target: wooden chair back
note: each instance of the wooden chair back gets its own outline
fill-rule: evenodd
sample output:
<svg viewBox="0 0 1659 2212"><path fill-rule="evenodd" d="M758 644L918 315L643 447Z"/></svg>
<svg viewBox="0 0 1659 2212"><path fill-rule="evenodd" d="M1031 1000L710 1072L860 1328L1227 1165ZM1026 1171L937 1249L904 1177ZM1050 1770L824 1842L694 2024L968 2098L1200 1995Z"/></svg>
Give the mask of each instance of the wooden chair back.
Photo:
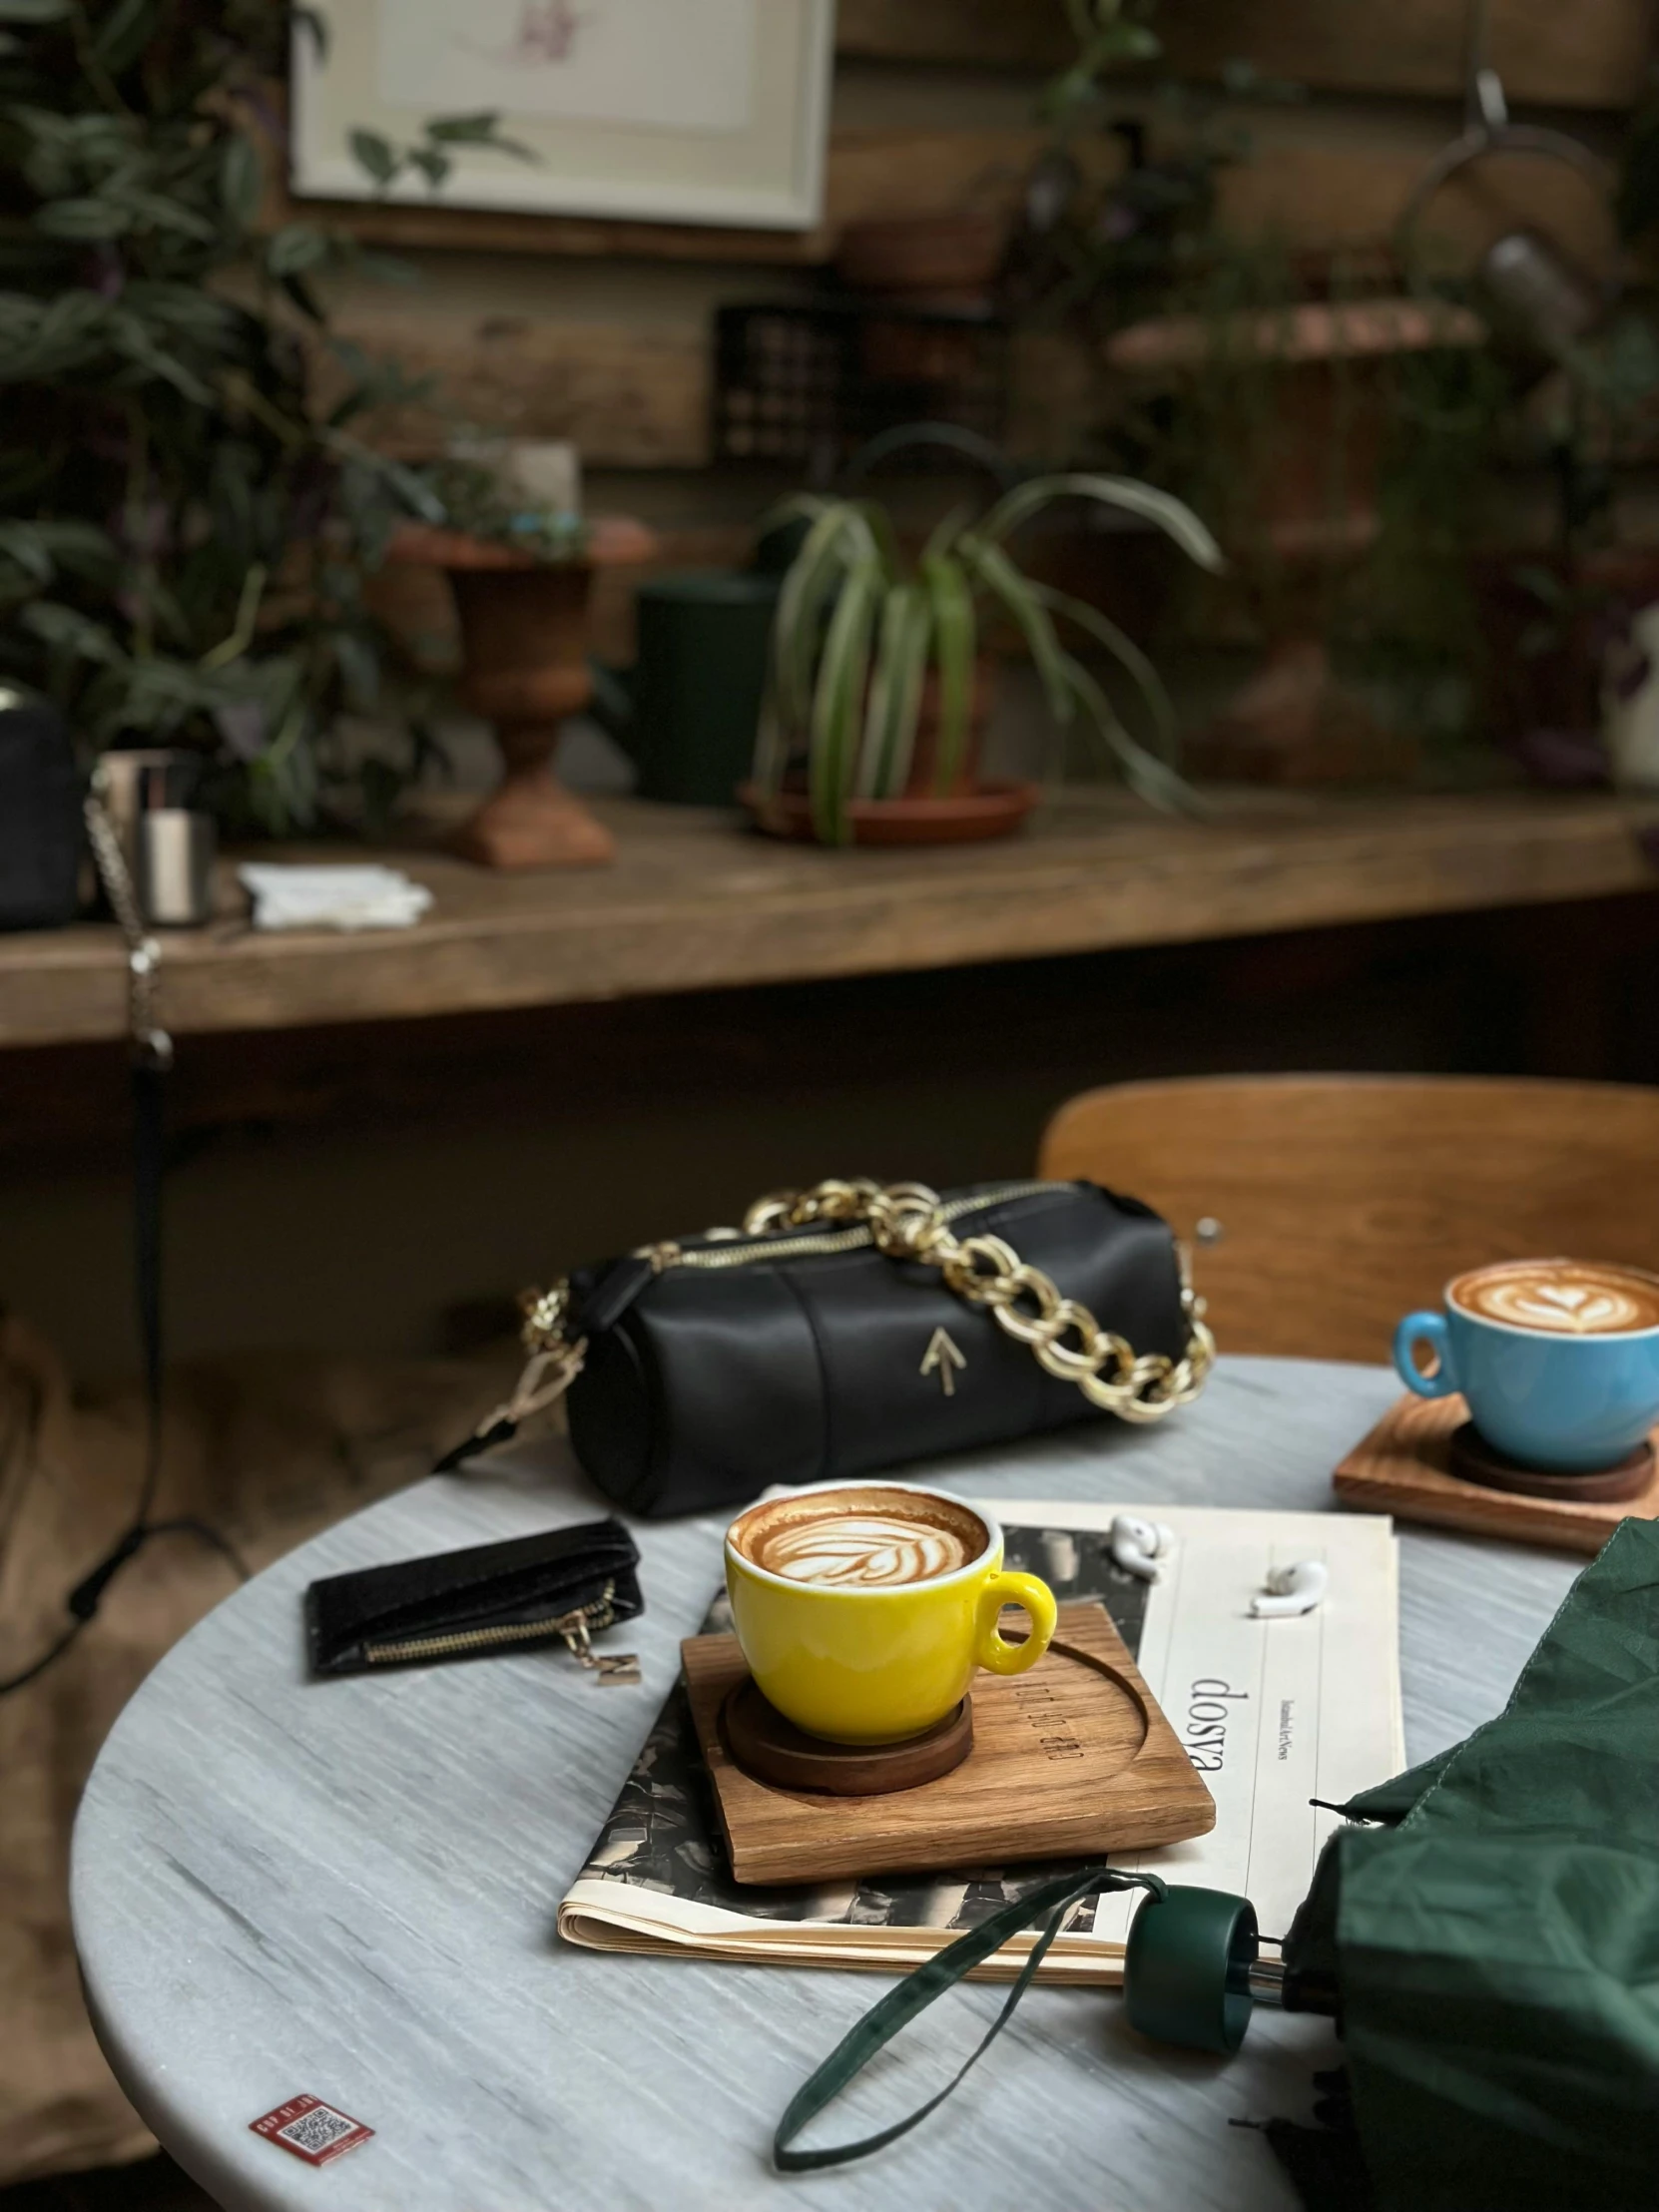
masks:
<svg viewBox="0 0 1659 2212"><path fill-rule="evenodd" d="M1040 1142L1039 1176L1092 1179L1151 1203L1194 1248L1194 1276L1222 1350L1385 1362L1395 1321L1409 1309L1437 1304L1444 1284L1462 1269L1498 1259L1563 1255L1631 1264L1659 1274L1659 1090L1608 1084L1519 1079L1292 1075L1134 1082L1081 1094L1058 1110Z"/></svg>

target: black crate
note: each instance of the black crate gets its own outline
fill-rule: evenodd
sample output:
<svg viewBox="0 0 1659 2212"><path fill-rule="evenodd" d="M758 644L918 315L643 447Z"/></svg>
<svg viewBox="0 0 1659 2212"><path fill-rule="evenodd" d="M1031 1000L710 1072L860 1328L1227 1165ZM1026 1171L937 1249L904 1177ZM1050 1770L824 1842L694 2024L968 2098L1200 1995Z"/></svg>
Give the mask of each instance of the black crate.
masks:
<svg viewBox="0 0 1659 2212"><path fill-rule="evenodd" d="M714 448L719 462L795 472L817 482L828 481L869 438L886 429L923 420L951 423L1000 441L1007 409L1008 329L989 311L921 310L850 301L809 306L730 306L718 310Z"/></svg>

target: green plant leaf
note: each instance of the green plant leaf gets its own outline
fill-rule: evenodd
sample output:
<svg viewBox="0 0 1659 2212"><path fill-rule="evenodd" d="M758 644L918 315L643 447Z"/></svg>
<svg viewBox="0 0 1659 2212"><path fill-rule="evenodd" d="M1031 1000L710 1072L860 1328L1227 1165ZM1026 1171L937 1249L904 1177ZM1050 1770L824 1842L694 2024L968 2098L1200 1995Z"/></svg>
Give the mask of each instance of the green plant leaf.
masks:
<svg viewBox="0 0 1659 2212"><path fill-rule="evenodd" d="M380 666L379 657L369 636L342 627L334 633L332 642L348 705L354 712L371 713L378 704L380 691Z"/></svg>
<svg viewBox="0 0 1659 2212"><path fill-rule="evenodd" d="M426 139L434 144L470 146L501 153L525 162L536 163L540 158L530 147L501 135L499 112L486 111L475 114L429 119L424 126Z"/></svg>
<svg viewBox="0 0 1659 2212"><path fill-rule="evenodd" d="M133 227L131 210L115 202L87 196L51 200L35 210L32 220L35 229L47 236L79 242L92 243L124 237Z"/></svg>
<svg viewBox="0 0 1659 2212"><path fill-rule="evenodd" d="M329 32L326 17L320 9L301 0L295 0L290 9L293 24L305 32L312 42L316 58L320 62L326 60L329 47Z"/></svg>
<svg viewBox="0 0 1659 2212"><path fill-rule="evenodd" d="M856 766L856 737L867 683L872 623L881 577L879 560L872 550L848 570L826 636L813 699L809 785L815 831L826 845L850 842L851 827L846 810Z"/></svg>
<svg viewBox="0 0 1659 2212"><path fill-rule="evenodd" d="M1182 747L1180 725L1171 699L1154 664L1123 631L1091 603L1079 600L1044 584L1032 582L1030 588L1044 606L1074 623L1114 656L1137 687L1157 731L1160 754L1172 765L1179 761Z"/></svg>
<svg viewBox="0 0 1659 2212"><path fill-rule="evenodd" d="M409 164L425 178L429 190L437 191L449 177L453 164L447 155L432 147L417 147L408 156Z"/></svg>
<svg viewBox="0 0 1659 2212"><path fill-rule="evenodd" d="M1073 473L1034 479L1003 496L979 525L977 535L989 543L1005 537L1050 504L1062 498L1077 497L1139 516L1160 528L1198 565L1216 574L1226 567L1225 557L1209 529L1185 503L1168 493L1134 479L1106 475Z"/></svg>
<svg viewBox="0 0 1659 2212"><path fill-rule="evenodd" d="M232 630L221 642L200 657L199 667L208 672L232 666L246 655L253 641L260 606L269 578L269 572L263 563L256 562L250 566L245 577Z"/></svg>
<svg viewBox="0 0 1659 2212"><path fill-rule="evenodd" d="M0 522L0 556L8 560L33 582L43 585L50 583L56 571L53 559L40 539L38 530L23 522Z"/></svg>
<svg viewBox="0 0 1659 2212"><path fill-rule="evenodd" d="M924 677L932 617L928 595L916 582L891 584L882 595L878 631L855 782L858 797L884 799L900 795L908 775Z"/></svg>
<svg viewBox="0 0 1659 2212"><path fill-rule="evenodd" d="M159 11L155 0L119 0L117 4L98 26L92 41L95 56L113 76L120 76L144 50L154 32Z"/></svg>
<svg viewBox="0 0 1659 2212"><path fill-rule="evenodd" d="M393 181L401 165L392 145L380 134L355 127L348 134L348 149L353 159L375 185L383 188Z"/></svg>
<svg viewBox="0 0 1659 2212"><path fill-rule="evenodd" d="M319 329L326 327L327 313L317 295L299 275L285 274L276 279L284 295L305 318Z"/></svg>
<svg viewBox="0 0 1659 2212"><path fill-rule="evenodd" d="M269 273L276 279L315 267L328 259L332 249L328 234L310 223L285 225L272 236L265 248L265 263Z"/></svg>
<svg viewBox="0 0 1659 2212"><path fill-rule="evenodd" d="M258 148L248 132L235 131L226 139L221 163L220 190L223 207L232 223L243 229L251 226L258 215L263 187L263 168Z"/></svg>
<svg viewBox="0 0 1659 2212"><path fill-rule="evenodd" d="M436 527L443 527L449 519L443 502L426 478L415 468L370 449L348 433L331 431L329 441L340 454L357 464L363 484L384 486L403 508Z"/></svg>
<svg viewBox="0 0 1659 2212"><path fill-rule="evenodd" d="M947 796L961 772L971 722L976 651L976 624L972 595L957 559L936 553L922 557L922 578L930 603L938 681L938 721L933 786L936 795Z"/></svg>
<svg viewBox="0 0 1659 2212"><path fill-rule="evenodd" d="M201 244L214 245L219 242L219 232L214 222L179 200L165 194L129 188L124 193L125 204L132 216L140 218L146 227L191 239Z"/></svg>
<svg viewBox="0 0 1659 2212"><path fill-rule="evenodd" d="M66 20L71 14L70 0L0 0L0 21L29 25L43 25Z"/></svg>
<svg viewBox="0 0 1659 2212"><path fill-rule="evenodd" d="M108 629L72 607L57 602L37 600L24 607L16 619L18 623L64 657L102 663L113 667L122 665L126 658Z"/></svg>
<svg viewBox="0 0 1659 2212"><path fill-rule="evenodd" d="M491 144L497 134L501 119L498 111L481 111L473 113L433 118L425 124L426 136L440 143L483 145Z"/></svg>
<svg viewBox="0 0 1659 2212"><path fill-rule="evenodd" d="M60 571L91 581L110 583L121 565L119 552L109 534L93 524L72 519L0 520L0 556L9 560L34 583L47 586Z"/></svg>
<svg viewBox="0 0 1659 2212"><path fill-rule="evenodd" d="M95 524L72 518L50 518L31 525L59 570L90 580L111 580L115 575L121 562L121 551L108 531Z"/></svg>
<svg viewBox="0 0 1659 2212"><path fill-rule="evenodd" d="M1054 628L1031 580L1023 576L1000 546L984 544L971 534L959 540L959 553L965 567L999 602L1019 627L1042 683L1050 713L1063 725L1071 719L1075 700L1063 666L1063 655Z"/></svg>
<svg viewBox="0 0 1659 2212"><path fill-rule="evenodd" d="M1094 731L1129 789L1159 811L1201 816L1209 812L1199 794L1164 762L1146 751L1127 733L1100 684L1074 657L1066 655L1067 676L1089 728Z"/></svg>
<svg viewBox="0 0 1659 2212"><path fill-rule="evenodd" d="M931 555L951 553L971 519L973 510L965 505L958 505L947 512L931 530L924 544L921 557L923 561Z"/></svg>
<svg viewBox="0 0 1659 2212"><path fill-rule="evenodd" d="M825 610L851 566L877 552L867 522L857 508L844 502L818 502L815 519L782 587L775 625L775 662L780 710L787 723L803 729L810 719Z"/></svg>
<svg viewBox="0 0 1659 2212"><path fill-rule="evenodd" d="M138 317L123 313L112 320L112 336L119 351L135 364L170 384L185 397L202 406L211 406L214 400L214 392L178 357L156 344Z"/></svg>

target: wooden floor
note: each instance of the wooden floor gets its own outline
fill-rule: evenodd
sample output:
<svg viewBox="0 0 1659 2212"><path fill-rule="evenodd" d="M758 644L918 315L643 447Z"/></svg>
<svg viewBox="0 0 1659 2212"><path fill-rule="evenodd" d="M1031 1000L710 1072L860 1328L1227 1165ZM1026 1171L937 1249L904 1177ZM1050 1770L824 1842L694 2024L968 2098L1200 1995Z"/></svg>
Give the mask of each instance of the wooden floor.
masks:
<svg viewBox="0 0 1659 2212"><path fill-rule="evenodd" d="M165 2154L131 2165L51 2178L0 2190L0 2212L214 2212L214 2202Z"/></svg>
<svg viewBox="0 0 1659 2212"><path fill-rule="evenodd" d="M159 1018L178 1035L555 1006L724 987L912 971L1624 894L1655 886L1659 801L1534 794L1370 799L1259 792L1217 796L1212 820L1174 822L1105 792L1067 794L1010 840L946 848L830 852L749 835L730 814L621 800L598 803L619 837L614 866L502 876L415 844L387 854L434 891L434 907L420 925L401 931L253 933L229 867L221 873L221 919L202 930L165 935ZM91 924L0 937L0 1045L86 1043L125 1035L125 964L114 928ZM360 847L316 853L279 847L280 857L363 858Z"/></svg>

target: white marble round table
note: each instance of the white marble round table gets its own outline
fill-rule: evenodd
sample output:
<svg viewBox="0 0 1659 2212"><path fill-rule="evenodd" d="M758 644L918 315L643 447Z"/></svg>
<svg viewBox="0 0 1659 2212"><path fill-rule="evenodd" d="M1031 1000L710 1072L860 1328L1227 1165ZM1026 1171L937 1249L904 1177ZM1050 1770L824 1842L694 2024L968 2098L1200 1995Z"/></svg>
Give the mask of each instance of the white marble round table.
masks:
<svg viewBox="0 0 1659 2212"><path fill-rule="evenodd" d="M711 1519L639 1527L649 1614L627 1631L645 1666L643 1687L599 1689L551 1653L313 1685L302 1673L299 1593L318 1574L595 1516L594 1497L555 1443L461 1477L431 1479L356 1516L280 1561L223 1604L158 1666L121 1716L88 1786L74 1839L73 1914L89 2003L105 2051L135 2105L178 2161L231 2212L534 2212L754 2206L1032 2208L1252 2212L1295 2202L1260 2135L1229 2121L1307 2111L1312 2064L1330 2061L1332 2029L1315 2018L1259 2014L1242 2054L1228 2063L1138 2044L1109 1991L1034 1990L966 2090L909 2138L863 2165L790 2181L770 2169L770 2132L791 2093L881 1986L873 1976L598 1955L557 1941L554 1914L626 1775L720 1574L719 1526ZM1385 1371L1315 1363L1225 1360L1201 1403L1156 1430L1090 1424L1033 1445L950 1462L951 1484L981 1494L1306 1507L1328 1504L1331 1467L1396 1392ZM1544 1552L1402 1529L1401 1640L1407 1751L1423 1758L1494 1714L1580 1562ZM836 2135L910 2107L975 2040L1003 1992L983 1984L951 1991L832 2116ZM375 2128L373 2141L316 2170L249 2132L254 2118L307 2090Z"/></svg>

